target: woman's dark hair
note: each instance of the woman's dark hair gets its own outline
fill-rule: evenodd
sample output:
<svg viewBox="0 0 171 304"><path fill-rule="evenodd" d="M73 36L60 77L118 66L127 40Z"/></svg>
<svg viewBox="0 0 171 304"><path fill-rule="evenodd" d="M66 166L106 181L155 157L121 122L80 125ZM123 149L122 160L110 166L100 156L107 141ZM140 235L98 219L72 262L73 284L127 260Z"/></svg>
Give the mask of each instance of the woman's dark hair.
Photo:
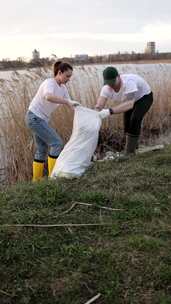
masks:
<svg viewBox="0 0 171 304"><path fill-rule="evenodd" d="M68 70L72 70L73 72L73 67L69 64L65 62L60 61L56 61L58 62L55 62L54 67L54 76L55 76L57 75L60 70L62 73Z"/></svg>

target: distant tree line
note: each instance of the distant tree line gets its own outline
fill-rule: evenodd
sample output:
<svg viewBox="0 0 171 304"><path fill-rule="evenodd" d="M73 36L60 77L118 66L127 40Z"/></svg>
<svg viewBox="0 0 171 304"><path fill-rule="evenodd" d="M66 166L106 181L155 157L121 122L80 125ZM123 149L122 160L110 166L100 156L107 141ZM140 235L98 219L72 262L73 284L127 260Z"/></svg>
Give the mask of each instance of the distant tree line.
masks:
<svg viewBox="0 0 171 304"><path fill-rule="evenodd" d="M19 58L15 60L5 59L1 60L0 63L0 70L19 69L24 69L38 67L42 67L51 65L53 62L54 61L48 58L41 58L37 60L31 60L28 62L21 58Z"/></svg>
<svg viewBox="0 0 171 304"><path fill-rule="evenodd" d="M171 60L171 52L165 53L145 54L147 53L137 53L131 52L133 53L124 53L110 54L102 56L88 56L85 60L81 60L75 57L66 57L55 59L58 60L63 60L68 62L74 65L95 64L108 64L118 62L122 63L123 62L132 62L148 60ZM0 63L0 70L19 69L24 69L38 67L51 66L54 62L54 58L42 58L35 60L31 59L28 63L21 57L15 60L5 59L1 60Z"/></svg>

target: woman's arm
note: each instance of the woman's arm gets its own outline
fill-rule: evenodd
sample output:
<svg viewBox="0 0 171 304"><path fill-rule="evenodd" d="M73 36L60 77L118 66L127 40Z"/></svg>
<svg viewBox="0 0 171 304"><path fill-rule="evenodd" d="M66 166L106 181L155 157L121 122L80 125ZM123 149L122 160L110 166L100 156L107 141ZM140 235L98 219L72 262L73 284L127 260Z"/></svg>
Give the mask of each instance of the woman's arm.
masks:
<svg viewBox="0 0 171 304"><path fill-rule="evenodd" d="M58 104L61 104L70 105L69 100L63 98L58 96L53 96L55 95L49 94L48 93L45 95L45 99L50 102Z"/></svg>

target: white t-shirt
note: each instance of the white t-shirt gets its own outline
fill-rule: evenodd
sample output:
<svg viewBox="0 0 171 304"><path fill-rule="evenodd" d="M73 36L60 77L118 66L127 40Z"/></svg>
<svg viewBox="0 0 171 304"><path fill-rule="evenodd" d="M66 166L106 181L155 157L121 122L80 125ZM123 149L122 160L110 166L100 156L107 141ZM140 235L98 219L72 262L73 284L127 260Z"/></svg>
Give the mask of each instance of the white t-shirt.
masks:
<svg viewBox="0 0 171 304"><path fill-rule="evenodd" d="M48 78L41 84L36 94L31 102L29 106L29 110L39 117L47 121L49 121L51 114L51 113L60 105L46 100L46 95L49 94L66 99L70 99L70 97L67 89L65 85L64 84L58 85L58 84L54 78Z"/></svg>
<svg viewBox="0 0 171 304"><path fill-rule="evenodd" d="M143 78L138 75L134 74L122 74L120 75L122 82L122 84L120 89L119 92L115 92L109 85L104 85L101 91L100 96L110 99L114 101L121 102L127 101L132 99L136 101L143 97L145 95L150 94L151 90L150 86L148 84Z"/></svg>

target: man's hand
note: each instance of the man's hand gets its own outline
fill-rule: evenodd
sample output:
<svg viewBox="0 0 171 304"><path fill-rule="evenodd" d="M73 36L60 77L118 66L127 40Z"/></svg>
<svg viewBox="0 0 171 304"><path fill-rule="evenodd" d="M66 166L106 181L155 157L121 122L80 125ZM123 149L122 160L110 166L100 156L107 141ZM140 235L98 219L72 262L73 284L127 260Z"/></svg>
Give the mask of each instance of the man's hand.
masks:
<svg viewBox="0 0 171 304"><path fill-rule="evenodd" d="M110 110L108 109L104 109L99 112L99 116L102 120L103 119L107 117L110 116Z"/></svg>
<svg viewBox="0 0 171 304"><path fill-rule="evenodd" d="M96 105L95 106L95 110L99 111L103 109L104 108L107 101L107 98L102 96L100 96L97 101Z"/></svg>
<svg viewBox="0 0 171 304"><path fill-rule="evenodd" d="M101 111L102 108L98 105L95 105L95 110L100 111Z"/></svg>

